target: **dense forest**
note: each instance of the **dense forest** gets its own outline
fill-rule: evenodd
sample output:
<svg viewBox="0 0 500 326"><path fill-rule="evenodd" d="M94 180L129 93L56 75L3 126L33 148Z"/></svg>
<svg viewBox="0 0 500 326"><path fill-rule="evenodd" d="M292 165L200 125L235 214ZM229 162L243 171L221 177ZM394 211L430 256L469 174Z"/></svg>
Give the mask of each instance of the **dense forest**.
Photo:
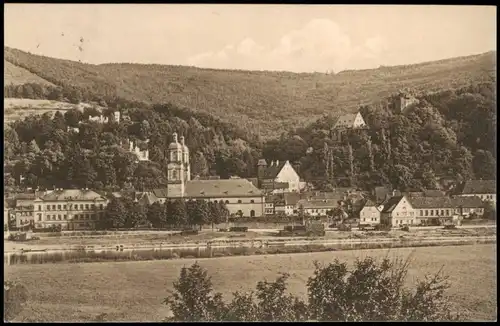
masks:
<svg viewBox="0 0 500 326"><path fill-rule="evenodd" d="M299 174L306 180L323 189L339 186L351 185L367 190L378 185L391 185L402 190L438 188L437 179L444 176L465 180L473 178L494 179L496 163L496 96L494 82L477 84L456 90L448 90L419 96L420 102L399 114L394 110L395 97L389 97L369 106L359 108L370 129L362 132L351 132L339 142L333 140L331 130L336 119L334 115L326 115L308 126L296 129L264 142L258 136L228 124L208 114L178 108L171 104L150 104L119 99L108 98L109 103L89 93L86 98L108 106L104 114L109 115L116 109L128 115L131 119L103 124L87 121L88 115L96 115L95 108L87 108L83 111L71 110L63 114L32 116L6 127L4 135L4 165L9 173L4 180L6 187L25 186L45 188L85 187L110 190L132 188L139 190L166 186L166 151L174 132L185 136L189 148L193 175L219 175L222 179L235 175L242 177L255 177L257 160L262 157L271 160L289 161L297 164ZM84 99L77 88L36 87L29 85L5 86L11 92L27 93L42 98L56 89L62 97L77 102ZM122 146L129 138L141 148L149 148L150 162L136 162L135 157ZM67 127L79 127L79 133L73 132Z"/></svg>
<svg viewBox="0 0 500 326"><path fill-rule="evenodd" d="M4 46L4 56L10 67L5 74L5 84L17 85L42 79L49 85L53 84L62 87L63 94L55 90L50 91L50 98L67 98L72 101L103 100L114 108L112 101L120 99L143 102L149 104L169 102L179 107L210 114L226 122L234 123L247 132L257 132L266 138L274 137L293 128L313 122L325 112L354 112L359 106L389 96L400 88L410 87L423 92L461 88L473 82L485 82L495 72L496 52L405 66L383 67L376 69L340 72L335 74L258 71L240 71L218 70L179 66L130 64L124 63L95 65L35 55ZM14 90L8 94L30 98L41 92L27 86L24 90Z"/></svg>
<svg viewBox="0 0 500 326"><path fill-rule="evenodd" d="M159 188L166 185L166 153L174 132L186 137L186 145L190 148L192 174L201 176L217 174L224 178L237 174L243 177L253 176L256 172L256 163L260 155L260 143L257 138L206 114L194 113L168 104L151 106L144 104L134 107L138 103L128 103L129 109L121 109L122 113L127 115L131 119L103 124L87 120L90 115L96 115L95 108L85 108L83 112L75 109L62 113L35 115L16 121L5 127L4 138L4 167L9 174L4 179L5 186L14 187L22 182L22 186L46 188L88 187L88 188L113 190L126 188L143 189ZM132 140L140 149L149 149L150 162L136 162L136 157L126 149L127 140ZM116 109L110 108L103 113L109 116ZM75 132L70 128L78 127L80 132Z"/></svg>
<svg viewBox="0 0 500 326"><path fill-rule="evenodd" d="M277 139L269 141L263 146L263 156L268 159L291 160L299 162L301 175L307 180L318 180L317 183L325 187L351 184L366 189L379 185L391 185L401 190L434 189L438 187L437 181L439 177L450 177L462 180L475 178L488 179L496 179L496 101L495 84L491 82L478 84L456 90L448 90L419 96L420 102L398 115L394 109L395 98L391 97L370 106L361 106L360 111L370 129L367 131L351 132L340 142L332 140L331 131L335 118L327 116L308 126L291 131Z"/></svg>

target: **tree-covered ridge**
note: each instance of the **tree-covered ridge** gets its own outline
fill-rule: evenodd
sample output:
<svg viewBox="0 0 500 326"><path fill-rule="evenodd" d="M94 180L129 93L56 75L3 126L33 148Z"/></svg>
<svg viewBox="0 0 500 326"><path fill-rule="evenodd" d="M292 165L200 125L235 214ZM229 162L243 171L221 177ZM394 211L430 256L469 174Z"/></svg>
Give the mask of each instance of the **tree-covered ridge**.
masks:
<svg viewBox="0 0 500 326"><path fill-rule="evenodd" d="M492 82L478 84L460 89L419 95L420 103L408 108L401 114L394 111L395 97L389 98L377 104L369 106L363 106L359 109L371 130L364 132L352 132L340 143L332 140L332 127L337 117L326 116L305 128L299 128L265 144L263 150L263 155L266 159L291 160L299 162L301 175L307 180L320 179L318 183L326 185L346 185L350 183L361 188L369 189L373 186L387 184L402 190L425 188L432 189L437 187L437 178L443 176L464 179L480 178L485 179L496 179L496 149L495 145L496 129L496 101L495 86ZM328 176L332 176L333 182L328 182Z"/></svg>
<svg viewBox="0 0 500 326"><path fill-rule="evenodd" d="M4 181L6 186L16 186L23 179L22 184L29 187L56 188L86 187L96 189L120 189L130 187L137 189L150 189L166 186L167 150L174 132L185 136L187 145L190 150L191 170L194 175L203 175L215 174L225 177L236 174L243 176L251 176L255 174L256 163L260 155L258 140L253 136L206 114L194 113L168 104L138 107L133 107L136 103L130 103L120 111L131 119L104 124L88 121L88 116L100 114L93 108L86 108L83 112L73 109L63 114L57 111L52 118L51 113L38 116L30 116L21 121L16 121L4 129L4 164L9 174ZM150 162L136 162L136 157L128 151L128 139L142 149L149 149ZM110 115L115 109L106 109L103 115ZM75 132L70 128L78 128L80 132Z"/></svg>
<svg viewBox="0 0 500 326"><path fill-rule="evenodd" d="M29 93L33 98L56 94L77 103L82 100L91 101L110 108L105 114L118 110L129 116L131 121L124 120L119 123L101 124L86 121L89 115L97 115L91 107L82 112L71 110L64 114L58 113L52 118L49 114L14 122L5 132L5 166L12 172L5 185L14 185L22 174L25 185L45 187L90 187L98 189L132 186L138 189L164 186L166 182L166 151L173 132L185 135L190 152L193 174L206 175L256 177L256 163L261 156L269 160L297 162L300 176L322 187L353 185L366 190L385 184L404 190L437 187L436 180L441 176L463 179L495 179L496 153L495 143L496 129L496 97L494 82L490 81L458 89L417 95L420 102L399 113L395 110L396 96L389 97L369 106L363 106L359 109L370 129L366 132L350 132L342 142L334 141L332 131L338 115L326 115L306 127L296 129L263 143L254 131L241 129L240 124L230 125L209 114L181 108L171 104L149 105L139 101L132 102L119 98L109 98L108 103L100 96L71 87L38 87L34 84L7 86L9 92ZM127 138L143 149L148 148L151 162L136 163L133 155L120 145L126 144ZM67 127L79 127L80 133L74 133Z"/></svg>
<svg viewBox="0 0 500 326"><path fill-rule="evenodd" d="M382 67L378 69L342 72L337 74L240 71L218 70L179 66L127 64L93 65L29 54L20 50L4 47L5 60L30 72L58 86L76 86L84 93L89 92L100 96L107 100L117 98L155 103L170 102L178 106L208 113L229 122L236 123L248 130L257 130L264 136L278 135L282 132L314 120L326 112L355 111L361 103L370 103L390 94L400 88L408 86L424 92L450 88L460 88L474 81L486 81L495 69L496 61L494 52L479 55L406 66Z"/></svg>

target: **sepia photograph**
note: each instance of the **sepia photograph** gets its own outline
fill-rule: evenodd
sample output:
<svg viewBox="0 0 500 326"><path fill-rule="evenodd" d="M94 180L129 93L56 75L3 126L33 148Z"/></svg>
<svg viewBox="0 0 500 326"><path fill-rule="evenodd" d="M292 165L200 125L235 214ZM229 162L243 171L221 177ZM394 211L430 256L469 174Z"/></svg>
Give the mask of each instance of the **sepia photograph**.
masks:
<svg viewBox="0 0 500 326"><path fill-rule="evenodd" d="M134 4L76 4L4 3L4 322L381 322L497 321L496 174L496 22L496 6L476 5Z"/></svg>

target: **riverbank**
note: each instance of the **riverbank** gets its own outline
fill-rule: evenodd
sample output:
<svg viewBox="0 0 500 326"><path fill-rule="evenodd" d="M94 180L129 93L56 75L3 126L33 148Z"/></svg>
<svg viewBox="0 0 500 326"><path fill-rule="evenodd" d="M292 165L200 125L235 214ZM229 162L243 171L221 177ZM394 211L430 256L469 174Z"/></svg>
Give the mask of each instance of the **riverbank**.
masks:
<svg viewBox="0 0 500 326"><path fill-rule="evenodd" d="M184 258L214 258L228 256L277 254L349 250L395 248L439 246L482 244L496 243L496 237L461 237L410 239L406 238L392 239L372 239L368 240L358 239L334 240L316 239L283 239L279 241L243 241L239 240L229 241L215 241L207 243L175 245L166 246L157 248L117 246L114 250L105 249L95 250L62 250L38 251L24 250L18 253L4 253L4 265L31 264L96 262L109 261L129 261L166 260Z"/></svg>
<svg viewBox="0 0 500 326"><path fill-rule="evenodd" d="M353 231L349 232L333 231L327 231L325 237L277 237L275 231L221 232L204 231L197 235L184 236L176 234L155 234L145 233L141 234L93 235L50 237L43 237L39 240L19 242L4 241L4 252L18 252L22 250L114 250L122 247L131 249L144 248L157 248L176 245L183 246L205 246L209 242L238 242L245 245L252 242L267 241L292 241L305 240L309 241L336 240L364 240L369 241L381 239L402 239L416 240L436 238L463 237L473 237L496 236L496 228L490 227L460 228L454 229L432 228L412 229L408 232L399 230L383 231Z"/></svg>
<svg viewBox="0 0 500 326"><path fill-rule="evenodd" d="M257 282L265 279L274 280L280 272L288 272L290 276L288 290L295 295L306 296L306 280L313 274L315 261L325 264L336 259L352 264L356 259L369 256L380 259L388 255L406 258L412 252L412 258L407 279L408 285L414 284L428 273L435 273L444 265L443 272L447 275L452 286L447 293L453 306L470 316L470 320L495 320L497 307L496 282L496 245L454 246L418 248L341 251L332 252L228 257L212 259L188 259L134 262L111 262L76 264L66 264L18 265L5 267L5 280L17 280L25 284L29 292L29 300L25 309L16 320L26 322L89 322L98 320L111 321L145 321L159 322L168 315L169 311L161 301L170 293L182 267L189 266L197 261L206 269L211 277L215 291L221 292L226 300L230 299L231 293L238 290L247 291L254 290Z"/></svg>

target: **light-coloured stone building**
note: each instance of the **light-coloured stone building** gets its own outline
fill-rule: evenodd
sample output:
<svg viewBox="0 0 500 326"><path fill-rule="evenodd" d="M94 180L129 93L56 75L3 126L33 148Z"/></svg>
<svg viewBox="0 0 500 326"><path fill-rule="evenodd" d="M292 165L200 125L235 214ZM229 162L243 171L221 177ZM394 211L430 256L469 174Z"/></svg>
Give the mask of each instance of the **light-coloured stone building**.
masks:
<svg viewBox="0 0 500 326"><path fill-rule="evenodd" d="M99 219L104 217L104 211L108 203L108 199L93 191L88 189L56 189L56 190L42 196L38 197L33 201L34 209L34 223L37 228L45 228L60 225L62 230L70 230L93 229L96 223Z"/></svg>

